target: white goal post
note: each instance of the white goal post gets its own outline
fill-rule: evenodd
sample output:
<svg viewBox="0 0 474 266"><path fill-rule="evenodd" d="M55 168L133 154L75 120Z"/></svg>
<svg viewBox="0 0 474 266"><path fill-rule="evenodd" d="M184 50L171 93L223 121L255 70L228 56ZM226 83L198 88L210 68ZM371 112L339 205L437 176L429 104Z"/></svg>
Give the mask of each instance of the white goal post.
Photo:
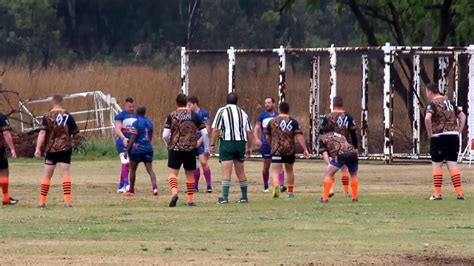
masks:
<svg viewBox="0 0 474 266"><path fill-rule="evenodd" d="M194 50L181 47L181 89L184 94L188 94L189 82L189 54L228 54L228 92L234 92L236 84L236 75L235 70L236 58L238 54L276 54L279 58L279 79L278 88L279 102L285 101L286 91L285 85L286 63L286 53L305 53L313 56L310 79L310 99L309 103L310 123L310 147L313 155L317 153L319 120L320 112L319 108L320 102L320 56L325 55L329 56L330 75L329 79L330 94L329 100L331 111L333 107L333 99L337 94L337 55L341 54L361 57L361 109L360 113L361 159L381 159L390 164L394 158L414 159L421 158L429 158L428 154L420 154L420 137L421 121L420 104L418 96L421 92L420 85L420 58L425 57L437 57L439 61L439 78L438 82L440 90L443 94L448 89L448 69L451 59L454 72L454 101L458 104L460 75L459 64L459 56L466 54L468 58L469 76L468 97L467 102L468 118L467 122L468 142L465 152L459 157L471 156L471 143L474 138L474 114L474 97L474 44L467 47L441 47L419 46L394 46L387 42L384 46L360 47L335 47L335 46L319 48L286 48L282 46L274 49L238 49L234 48L209 50L203 49ZM411 57L413 64L413 80L411 91L413 95L412 152L404 154L395 154L393 147L393 97L394 97L392 72L394 68L395 57ZM375 154L369 153L368 141L370 129L368 127L369 112L368 107L368 94L369 58L383 58L384 65L383 88L383 112L384 141L382 154Z"/></svg>

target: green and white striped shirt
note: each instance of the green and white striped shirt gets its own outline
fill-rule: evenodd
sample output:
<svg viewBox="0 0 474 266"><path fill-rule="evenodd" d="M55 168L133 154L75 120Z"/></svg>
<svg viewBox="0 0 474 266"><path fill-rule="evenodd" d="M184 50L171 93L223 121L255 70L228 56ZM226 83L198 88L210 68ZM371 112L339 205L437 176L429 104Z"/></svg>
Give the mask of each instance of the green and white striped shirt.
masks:
<svg viewBox="0 0 474 266"><path fill-rule="evenodd" d="M212 128L216 128L221 130L221 134L220 139L228 141L247 141L247 132L251 132L252 128L247 115L245 111L239 107L233 104L228 104L218 110L212 125Z"/></svg>

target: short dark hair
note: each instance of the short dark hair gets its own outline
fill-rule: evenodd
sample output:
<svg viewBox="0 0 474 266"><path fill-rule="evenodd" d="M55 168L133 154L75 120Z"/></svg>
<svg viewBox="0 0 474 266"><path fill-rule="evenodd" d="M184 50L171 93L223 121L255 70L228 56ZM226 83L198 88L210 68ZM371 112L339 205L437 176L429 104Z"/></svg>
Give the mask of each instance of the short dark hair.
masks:
<svg viewBox="0 0 474 266"><path fill-rule="evenodd" d="M343 107L343 101L342 97L338 96L335 96L333 99L333 106L336 107L340 108Z"/></svg>
<svg viewBox="0 0 474 266"><path fill-rule="evenodd" d="M128 103L134 103L134 99L130 97L129 97L125 99L125 102Z"/></svg>
<svg viewBox="0 0 474 266"><path fill-rule="evenodd" d="M146 112L146 107L141 105L142 106L138 106L136 110L136 114L139 116L145 116Z"/></svg>
<svg viewBox="0 0 474 266"><path fill-rule="evenodd" d="M239 98L237 93L233 92L227 95L227 99L226 100L227 104L237 104L238 102L238 98Z"/></svg>
<svg viewBox="0 0 474 266"><path fill-rule="evenodd" d="M60 95L54 95L52 99L52 102L55 104L62 104L63 100L63 97Z"/></svg>
<svg viewBox="0 0 474 266"><path fill-rule="evenodd" d="M290 109L290 107L288 103L286 102L281 102L279 105L279 109L281 113L286 114L288 114Z"/></svg>
<svg viewBox="0 0 474 266"><path fill-rule="evenodd" d="M323 134L330 133L330 132L334 132L335 129L333 125L329 124L325 124L327 125L324 125L322 130Z"/></svg>
<svg viewBox="0 0 474 266"><path fill-rule="evenodd" d="M272 103L275 103L275 99L272 97L267 97L263 100L270 99L271 99Z"/></svg>
<svg viewBox="0 0 474 266"><path fill-rule="evenodd" d="M190 103L199 105L199 101L198 97L194 96L190 96L189 98L188 96L187 102L191 102Z"/></svg>
<svg viewBox="0 0 474 266"><path fill-rule="evenodd" d="M176 103L178 106L179 107L185 107L187 104L187 96L184 94L181 93L177 95L176 99Z"/></svg>
<svg viewBox="0 0 474 266"><path fill-rule="evenodd" d="M440 93L439 88L437 83L430 83L426 85L426 88L433 93Z"/></svg>

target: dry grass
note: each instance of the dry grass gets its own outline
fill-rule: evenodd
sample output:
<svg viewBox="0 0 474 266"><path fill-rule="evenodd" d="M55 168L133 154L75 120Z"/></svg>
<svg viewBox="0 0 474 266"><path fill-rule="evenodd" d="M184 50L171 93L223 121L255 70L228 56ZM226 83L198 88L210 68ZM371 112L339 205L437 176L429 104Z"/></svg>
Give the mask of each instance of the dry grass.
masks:
<svg viewBox="0 0 474 266"><path fill-rule="evenodd" d="M38 70L30 75L27 68L15 66L8 69L3 79L4 89L19 91L22 99L38 98L50 95L95 90L100 90L106 93L110 93L120 101L129 96L135 98L137 102L148 106L148 115L155 124L157 131L161 131L166 114L175 108L174 97L180 90L180 77L179 68L155 69L150 67L137 65L117 66L90 63L86 65L80 65L70 70L65 70L54 67L44 70ZM249 115L253 122L263 110L262 101L267 96L278 98L278 62L276 58L250 56L239 56L237 63L237 91L241 96L240 102ZM202 106L209 110L212 116L224 103L227 90L227 56L199 57L192 56L190 71L190 94L200 96ZM309 58L288 59L286 81L287 99L292 107L292 115L299 120L307 133L309 128ZM339 58L337 83L339 94L344 97L347 111L353 114L356 120L360 120L360 62L358 58ZM382 69L373 67L369 87L369 123L371 152L381 152L383 141L383 123L382 92L383 76ZM411 150L411 127L408 111L403 105L402 97L396 96L394 101L395 107L394 119L396 152ZM327 58L322 57L321 68L321 112L329 111L328 99L329 95L329 64ZM46 105L35 112L39 114L46 110ZM91 104L76 100L76 104ZM67 107L72 111L72 103Z"/></svg>

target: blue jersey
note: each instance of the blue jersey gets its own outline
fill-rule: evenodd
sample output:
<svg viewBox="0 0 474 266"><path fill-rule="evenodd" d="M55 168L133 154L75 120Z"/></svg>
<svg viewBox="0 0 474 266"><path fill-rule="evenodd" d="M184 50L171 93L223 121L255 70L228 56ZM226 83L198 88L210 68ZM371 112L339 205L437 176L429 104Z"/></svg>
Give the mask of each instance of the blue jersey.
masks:
<svg viewBox="0 0 474 266"><path fill-rule="evenodd" d="M146 117L138 117L132 126L130 133L136 135L136 139L133 145L132 149L130 153L133 154L140 154L152 152L153 150L152 144L153 126L152 122Z"/></svg>
<svg viewBox="0 0 474 266"><path fill-rule="evenodd" d="M261 126L261 139L262 145L267 145L266 136L267 132L267 128L269 124L269 123L273 118L278 117L279 113L277 112L271 114L265 111L259 116L257 120L257 124Z"/></svg>
<svg viewBox="0 0 474 266"><path fill-rule="evenodd" d="M122 130L121 130L124 136L129 139L131 136L131 132L132 125L137 119L137 118L136 114L130 114L125 111L121 112L115 116L115 121L119 121L122 122ZM125 146L124 148L122 139L117 137L116 142L117 148L119 152L124 152ZM119 151L121 150L123 150L123 151Z"/></svg>
<svg viewBox="0 0 474 266"><path fill-rule="evenodd" d="M209 123L209 114L205 109L201 108L200 108L198 112L195 113L201 118L203 124L205 124L207 126ZM199 129L197 129L197 131L196 135L197 139L201 138L201 133ZM208 133L209 135L209 132Z"/></svg>

